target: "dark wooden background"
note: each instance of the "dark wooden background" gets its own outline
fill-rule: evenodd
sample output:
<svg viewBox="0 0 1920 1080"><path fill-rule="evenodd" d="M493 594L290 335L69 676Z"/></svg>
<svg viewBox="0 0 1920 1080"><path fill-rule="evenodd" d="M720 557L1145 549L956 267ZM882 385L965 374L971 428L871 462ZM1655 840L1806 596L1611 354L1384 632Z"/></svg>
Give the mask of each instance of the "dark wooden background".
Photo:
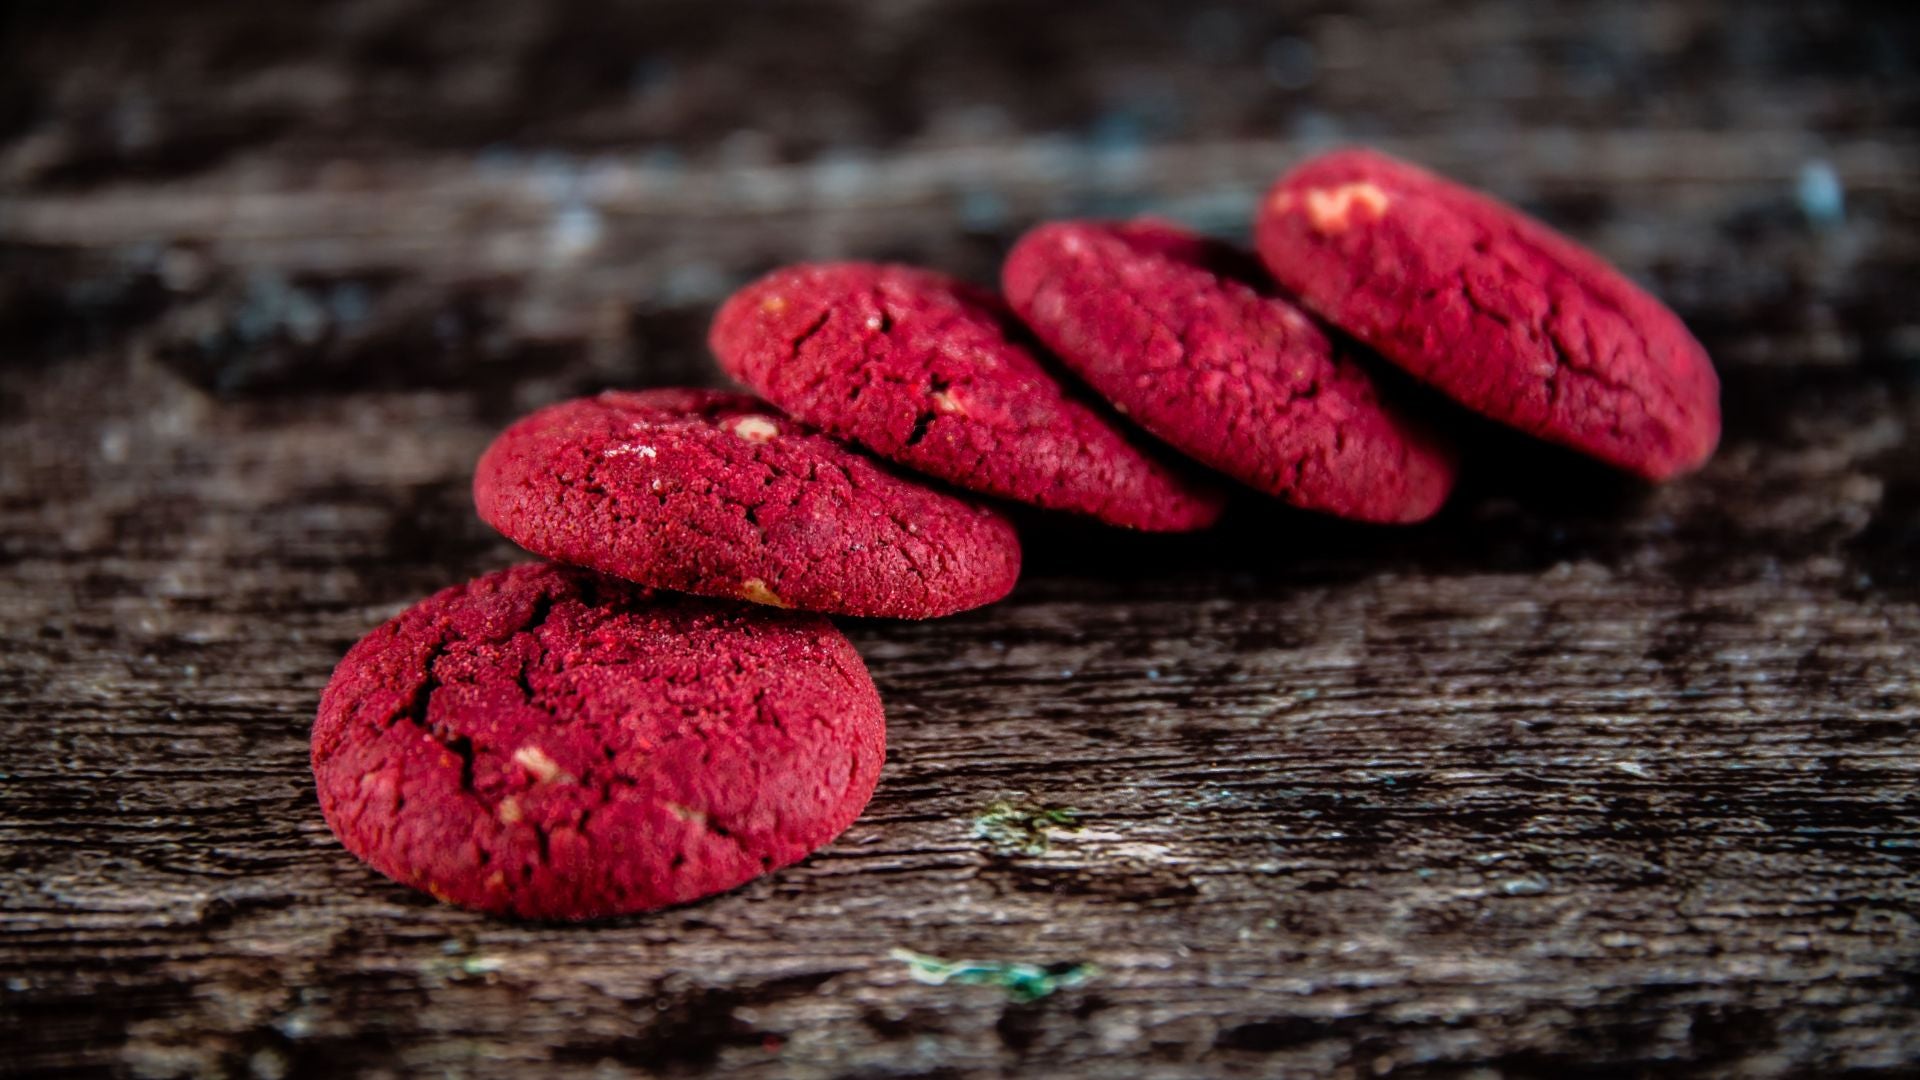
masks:
<svg viewBox="0 0 1920 1080"><path fill-rule="evenodd" d="M0 28L0 1073L149 1076L680 1075L716 1070L761 1077L1912 1075L1920 1058L1920 452L1920 26L1909 7L1801 3L1647 5L1479 0L1363 5L944 0L876 3L121 3L11 2ZM531 406L603 386L713 379L700 342L712 305L751 273L800 257L909 258L987 280L1013 235L1041 216L1153 211L1240 236L1257 191L1302 154L1344 139L1378 143L1506 195L1591 243L1671 301L1714 352L1725 380L1726 442L1705 472L1653 493L1538 448L1476 430L1472 481L1438 522L1402 531L1351 528L1247 502L1213 535L1159 540L1028 519L1029 574L1009 602L945 622L848 624L889 704L893 750L873 808L842 840L808 863L707 903L591 927L517 925L452 910L375 877L332 842L312 798L305 739L320 686L351 641L424 593L516 559L470 512L469 467L491 433ZM1048 970L1003 969L983 985L919 983L895 950Z"/></svg>

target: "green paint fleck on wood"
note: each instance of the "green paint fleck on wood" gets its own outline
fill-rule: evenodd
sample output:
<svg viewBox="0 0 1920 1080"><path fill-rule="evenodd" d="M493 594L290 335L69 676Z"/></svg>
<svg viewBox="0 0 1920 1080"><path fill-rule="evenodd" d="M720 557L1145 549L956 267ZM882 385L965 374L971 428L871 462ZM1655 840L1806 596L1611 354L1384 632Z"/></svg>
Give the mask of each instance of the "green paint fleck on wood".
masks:
<svg viewBox="0 0 1920 1080"><path fill-rule="evenodd" d="M1098 967L1088 963L1072 963L1041 965L1022 962L966 960L951 961L901 948L890 950L890 956L906 964L910 974L916 981L935 986L949 984L999 986L1013 1001L1030 1002L1046 998L1061 989L1082 985L1098 973Z"/></svg>
<svg viewBox="0 0 1920 1080"><path fill-rule="evenodd" d="M1049 806L1022 798L997 801L989 805L974 821L974 836L987 840L998 853L1036 856L1045 853L1050 847L1052 831L1071 832L1081 828L1080 812L1072 808Z"/></svg>

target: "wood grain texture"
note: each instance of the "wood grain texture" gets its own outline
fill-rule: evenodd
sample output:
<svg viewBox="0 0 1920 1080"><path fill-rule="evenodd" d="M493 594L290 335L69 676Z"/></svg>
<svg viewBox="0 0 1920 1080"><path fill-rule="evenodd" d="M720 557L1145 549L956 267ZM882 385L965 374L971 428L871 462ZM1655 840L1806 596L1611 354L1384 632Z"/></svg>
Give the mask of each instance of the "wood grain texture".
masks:
<svg viewBox="0 0 1920 1080"><path fill-rule="evenodd" d="M645 6L363 3L293 12L208 3L15 5L0 26L0 889L0 1075L1272 1076L1896 1075L1920 1066L1920 451L1919 180L1916 20L1813 5L1380 4L1355 11L1171 4L797 3L714 12L683 0ZM305 742L320 686L352 640L425 593L519 557L474 518L466 486L480 447L527 408L602 386L716 380L700 344L710 307L735 284L782 260L850 255L915 259L985 280L1024 225L1052 214L1160 212L1243 237L1253 197L1280 168L1335 137L1371 140L1514 198L1594 245L1674 303L1721 364L1728 436L1706 471L1656 492L1471 424L1468 485L1436 523L1402 531L1349 527L1247 500L1212 534L1147 538L1027 516L1028 576L1007 603L936 623L848 622L890 708L892 753L872 810L821 856L709 903L587 927L517 924L460 913L377 878L335 844L314 806ZM1083 981L1028 1002L998 986L918 983L899 948L950 959L1090 966ZM1841 183L1844 208L1822 201L1822 169Z"/></svg>

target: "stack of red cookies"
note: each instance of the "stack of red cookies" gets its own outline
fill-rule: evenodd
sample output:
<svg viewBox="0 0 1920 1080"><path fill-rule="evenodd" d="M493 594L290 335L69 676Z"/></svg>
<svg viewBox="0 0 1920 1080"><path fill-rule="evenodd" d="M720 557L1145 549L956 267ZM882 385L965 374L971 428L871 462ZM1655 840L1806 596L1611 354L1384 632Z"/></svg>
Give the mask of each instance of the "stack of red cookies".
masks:
<svg viewBox="0 0 1920 1080"><path fill-rule="evenodd" d="M1163 223L1047 223L1020 239L1003 268L1004 299L929 270L857 263L782 268L733 295L717 313L709 342L723 369L762 397L698 390L612 392L543 409L507 429L483 455L473 487L480 516L518 544L558 563L521 565L436 594L351 649L326 691L314 731L313 766L326 819L348 848L384 874L464 906L531 917L580 918L657 908L730 888L825 845L861 812L885 756L882 706L858 655L820 613L927 619L1000 599L1019 574L1019 541L1005 516L961 491L1147 531L1197 531L1218 519L1230 480L1306 509L1373 523L1410 523L1433 516L1454 486L1458 460L1444 432L1378 380L1383 360L1473 411L1657 482L1701 465L1719 438L1718 383L1705 352L1667 308L1570 240L1492 199L1380 154L1348 150L1313 159L1282 178L1260 206L1257 259Z"/></svg>

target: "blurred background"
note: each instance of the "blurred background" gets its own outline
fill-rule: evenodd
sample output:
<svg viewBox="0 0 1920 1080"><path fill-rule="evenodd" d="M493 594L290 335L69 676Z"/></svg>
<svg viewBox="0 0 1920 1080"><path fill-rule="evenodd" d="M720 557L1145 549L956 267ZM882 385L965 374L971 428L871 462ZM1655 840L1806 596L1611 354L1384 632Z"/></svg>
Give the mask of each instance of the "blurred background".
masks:
<svg viewBox="0 0 1920 1080"><path fill-rule="evenodd" d="M1912 365L1920 349L1920 316L1914 314L1916 18L1911 9L1836 3L1387 2L1242 4L1145 0L797 0L782 3L355 0L297 5L14 0L0 17L0 333L9 363L131 339L177 376L216 396L306 392L328 386L462 384L485 396L492 418L602 383L708 379L701 341L709 309L735 285L783 260L849 257L914 260L987 281L1014 235L1043 216L1161 214L1232 238L1246 235L1256 193L1303 154L1344 142L1374 143L1498 192L1599 248L1678 307L1725 365L1788 351L1849 363Z"/></svg>

